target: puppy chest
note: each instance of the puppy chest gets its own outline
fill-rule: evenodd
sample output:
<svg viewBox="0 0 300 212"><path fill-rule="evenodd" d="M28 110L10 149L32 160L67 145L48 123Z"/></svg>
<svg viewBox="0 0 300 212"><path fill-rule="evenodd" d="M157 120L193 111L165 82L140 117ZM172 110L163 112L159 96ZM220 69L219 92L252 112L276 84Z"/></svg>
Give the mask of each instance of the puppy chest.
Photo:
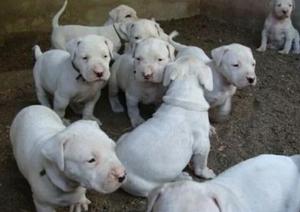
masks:
<svg viewBox="0 0 300 212"><path fill-rule="evenodd" d="M90 101L95 98L98 93L99 91L100 93L101 86L99 85L81 85L77 92L73 98L73 102L85 102Z"/></svg>
<svg viewBox="0 0 300 212"><path fill-rule="evenodd" d="M275 45L283 45L283 44L285 40L285 29L279 25L280 26L274 25L276 26L271 27L268 33L268 36L271 43Z"/></svg>
<svg viewBox="0 0 300 212"><path fill-rule="evenodd" d="M146 89L141 92L141 98L140 96L142 103L147 104L152 103L156 103L161 102L161 101L163 95L163 93L162 89L158 89L155 88L151 89Z"/></svg>

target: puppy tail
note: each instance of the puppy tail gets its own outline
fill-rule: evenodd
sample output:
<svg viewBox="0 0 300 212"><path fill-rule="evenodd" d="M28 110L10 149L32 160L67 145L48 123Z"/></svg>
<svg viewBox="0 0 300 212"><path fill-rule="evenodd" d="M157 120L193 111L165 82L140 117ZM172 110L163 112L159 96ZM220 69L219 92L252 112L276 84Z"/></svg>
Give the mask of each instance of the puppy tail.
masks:
<svg viewBox="0 0 300 212"><path fill-rule="evenodd" d="M53 18L52 21L52 26L53 28L58 27L59 27L59 19L62 14L64 11L68 3L68 0L65 0L65 1L62 7L56 14Z"/></svg>
<svg viewBox="0 0 300 212"><path fill-rule="evenodd" d="M183 45L179 43L174 41L173 39L180 34L176 31L173 31L169 36L168 40L171 45L175 47L174 48L178 51L180 51L186 48L188 46L184 45Z"/></svg>
<svg viewBox="0 0 300 212"><path fill-rule="evenodd" d="M36 59L37 61L39 57L42 56L43 53L42 52L39 46L37 45L36 44L33 48L35 61Z"/></svg>

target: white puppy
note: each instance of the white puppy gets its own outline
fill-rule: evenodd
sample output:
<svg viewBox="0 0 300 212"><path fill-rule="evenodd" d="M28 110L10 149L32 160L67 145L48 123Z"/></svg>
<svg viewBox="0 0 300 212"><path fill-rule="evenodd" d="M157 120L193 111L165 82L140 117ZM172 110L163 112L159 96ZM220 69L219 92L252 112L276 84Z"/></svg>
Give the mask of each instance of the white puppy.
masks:
<svg viewBox="0 0 300 212"><path fill-rule="evenodd" d="M261 46L256 50L263 52L268 48L273 49L280 50L279 53L288 54L291 50L295 53L300 54L300 42L299 33L294 27L292 23L291 16L292 12L295 7L295 0L271 0L271 4L272 10L265 21L264 28L262 32L262 37Z"/></svg>
<svg viewBox="0 0 300 212"><path fill-rule="evenodd" d="M141 102L145 104L156 103L160 103L165 90L165 89L162 85L163 75L166 65L174 60L174 48L169 44L161 39L153 38L147 38L138 43L132 55L128 54L124 54L117 59L111 68L111 78L109 81L109 98L112 109L115 112L120 112L124 111L123 107L118 100L118 92L119 88L125 91L127 108L129 117L132 124L135 127L145 121L139 114L138 103Z"/></svg>
<svg viewBox="0 0 300 212"><path fill-rule="evenodd" d="M38 212L53 212L56 207L63 206L71 206L71 211L81 212L81 209L87 210L90 201L85 197L86 188L95 190L102 193L110 193L118 189L125 178L125 173L124 168L115 153L115 144L107 135L100 130L96 122L82 120L75 123L66 128L59 117L53 111L46 107L42 106L31 106L24 109L17 115L12 124L10 131L10 137L13 148L14 155L21 172L28 181L32 190L35 207Z"/></svg>
<svg viewBox="0 0 300 212"><path fill-rule="evenodd" d="M207 167L207 161L210 148L209 132L210 126L208 115L209 105L205 99L204 94L204 88L212 91L212 77L210 72L210 68L200 61L194 58L182 57L166 68L163 85L171 85L163 99L163 103L153 117L141 125L136 128L131 132L124 135L118 140L116 149L117 155L125 166L127 173L127 181L123 184L122 188L133 195L142 196L147 196L152 189L164 183L185 179L192 179L189 175L183 171L191 159L193 164L194 171L196 175L204 178L211 178L215 176L212 170Z"/></svg>
<svg viewBox="0 0 300 212"><path fill-rule="evenodd" d="M152 191L149 196L148 208L147 212L193 212L197 211L206 212L299 212L300 206L300 155L290 157L273 155L262 155L243 162L229 169L221 174L213 180L201 183L190 181L185 181L166 184Z"/></svg>
<svg viewBox="0 0 300 212"><path fill-rule="evenodd" d="M220 47L212 50L212 60L206 55L202 49L194 46L186 46L173 41L173 37L177 35L177 33L171 33L169 37L169 41L175 48L178 51L177 58L183 55L194 57L204 62L211 67L213 75L213 91L206 90L205 96L210 105L211 108L216 107L220 107L216 117L210 117L216 121L222 121L227 118L231 110L232 97L235 93L237 88L242 88L249 85L255 86L257 80L255 72L255 67L256 63L250 48L239 44L232 44Z"/></svg>
<svg viewBox="0 0 300 212"><path fill-rule="evenodd" d="M109 67L109 63L112 57L112 51L113 47L111 41L101 36L93 35L89 35L85 37L70 41L67 48L68 52L61 50L51 50L44 53L41 52L38 46L35 47L35 54L36 62L33 71L36 89L37 97L40 103L46 106L51 107L48 94L54 97L53 106L54 109L61 118L64 118L66 108L70 103L74 106L82 106L79 107L84 119L91 119L96 121L100 124L102 123L93 115L94 107L101 94L101 88L104 87L110 76Z"/></svg>
<svg viewBox="0 0 300 212"><path fill-rule="evenodd" d="M125 22L129 22L136 21L138 18L135 10L132 8L126 5L123 5L123 4L116 7L109 12L109 17L107 21L105 22L104 26L111 25L115 23Z"/></svg>

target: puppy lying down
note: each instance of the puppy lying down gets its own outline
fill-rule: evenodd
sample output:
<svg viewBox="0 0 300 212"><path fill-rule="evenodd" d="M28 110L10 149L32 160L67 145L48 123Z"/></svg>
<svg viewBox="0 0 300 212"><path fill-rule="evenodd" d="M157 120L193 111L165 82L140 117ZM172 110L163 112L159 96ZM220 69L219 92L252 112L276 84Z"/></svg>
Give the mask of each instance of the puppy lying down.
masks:
<svg viewBox="0 0 300 212"><path fill-rule="evenodd" d="M206 212L299 212L300 206L300 155L290 157L275 155L262 155L257 157L244 161L225 171L213 180L202 183L191 181L184 181L166 184L155 189L151 192L148 198L148 212L193 212L197 211Z"/></svg>

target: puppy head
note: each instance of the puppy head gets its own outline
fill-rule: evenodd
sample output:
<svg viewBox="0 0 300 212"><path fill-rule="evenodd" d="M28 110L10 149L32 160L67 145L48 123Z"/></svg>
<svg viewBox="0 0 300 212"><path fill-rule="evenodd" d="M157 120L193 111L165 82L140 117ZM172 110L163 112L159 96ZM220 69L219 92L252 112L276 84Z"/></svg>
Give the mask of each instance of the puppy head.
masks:
<svg viewBox="0 0 300 212"><path fill-rule="evenodd" d="M218 204L217 200L211 197L200 190L197 189L198 183L187 181L181 181L179 182L166 184L151 191L148 197L148 205L147 212L179 212L183 211L190 212L198 211L205 212L222 212Z"/></svg>
<svg viewBox="0 0 300 212"><path fill-rule="evenodd" d="M232 84L237 87L240 88L250 85L254 86L257 80L255 72L255 68L256 62L253 56L251 49L245 46L238 44L232 44L220 47L212 50L211 54L218 71Z"/></svg>
<svg viewBox="0 0 300 212"><path fill-rule="evenodd" d="M134 63L134 70L135 78L139 81L144 82L161 83L163 79L163 75L165 68L168 64L174 60L174 54L175 50L173 46L166 42L162 40L155 38L149 38L141 41L136 45L133 51Z"/></svg>
<svg viewBox="0 0 300 212"><path fill-rule="evenodd" d="M83 120L74 123L48 141L42 148L42 153L49 162L53 164L69 179L76 182L86 188L95 190L102 193L109 193L115 191L125 179L125 170L115 153L115 143L100 130L96 122L92 121L83 121Z"/></svg>
<svg viewBox="0 0 300 212"><path fill-rule="evenodd" d="M295 1L293 0L272 0L271 3L272 11L275 17L279 19L283 19L290 18L293 10L295 7Z"/></svg>
<svg viewBox="0 0 300 212"><path fill-rule="evenodd" d="M173 63L172 63L166 67L164 74L163 83L164 86L168 86L171 82L177 79L182 79L191 75L197 78L200 85L204 87L205 90L212 91L213 89L213 80L211 68L204 63L205 62L200 61L196 58L194 58L190 56L186 57L183 57L178 59Z"/></svg>
<svg viewBox="0 0 300 212"><path fill-rule="evenodd" d="M155 21L151 20L144 19L140 19L140 20L130 24L127 29L128 36L130 44L131 43L136 43L144 39L149 38L156 38L160 37L163 32L163 31L160 27Z"/></svg>
<svg viewBox="0 0 300 212"><path fill-rule="evenodd" d="M127 22L133 21L137 20L137 16L136 11L132 8L126 5L120 5L110 11L109 13L109 17L112 23Z"/></svg>
<svg viewBox="0 0 300 212"><path fill-rule="evenodd" d="M84 37L77 39L72 40L67 43L66 50L70 53L72 62L80 71L80 73L85 80L89 82L99 81L99 80L103 81L107 81L110 76L109 67L109 63L112 58L112 54L113 46L112 42L108 39L102 36L93 35L89 35Z"/></svg>

